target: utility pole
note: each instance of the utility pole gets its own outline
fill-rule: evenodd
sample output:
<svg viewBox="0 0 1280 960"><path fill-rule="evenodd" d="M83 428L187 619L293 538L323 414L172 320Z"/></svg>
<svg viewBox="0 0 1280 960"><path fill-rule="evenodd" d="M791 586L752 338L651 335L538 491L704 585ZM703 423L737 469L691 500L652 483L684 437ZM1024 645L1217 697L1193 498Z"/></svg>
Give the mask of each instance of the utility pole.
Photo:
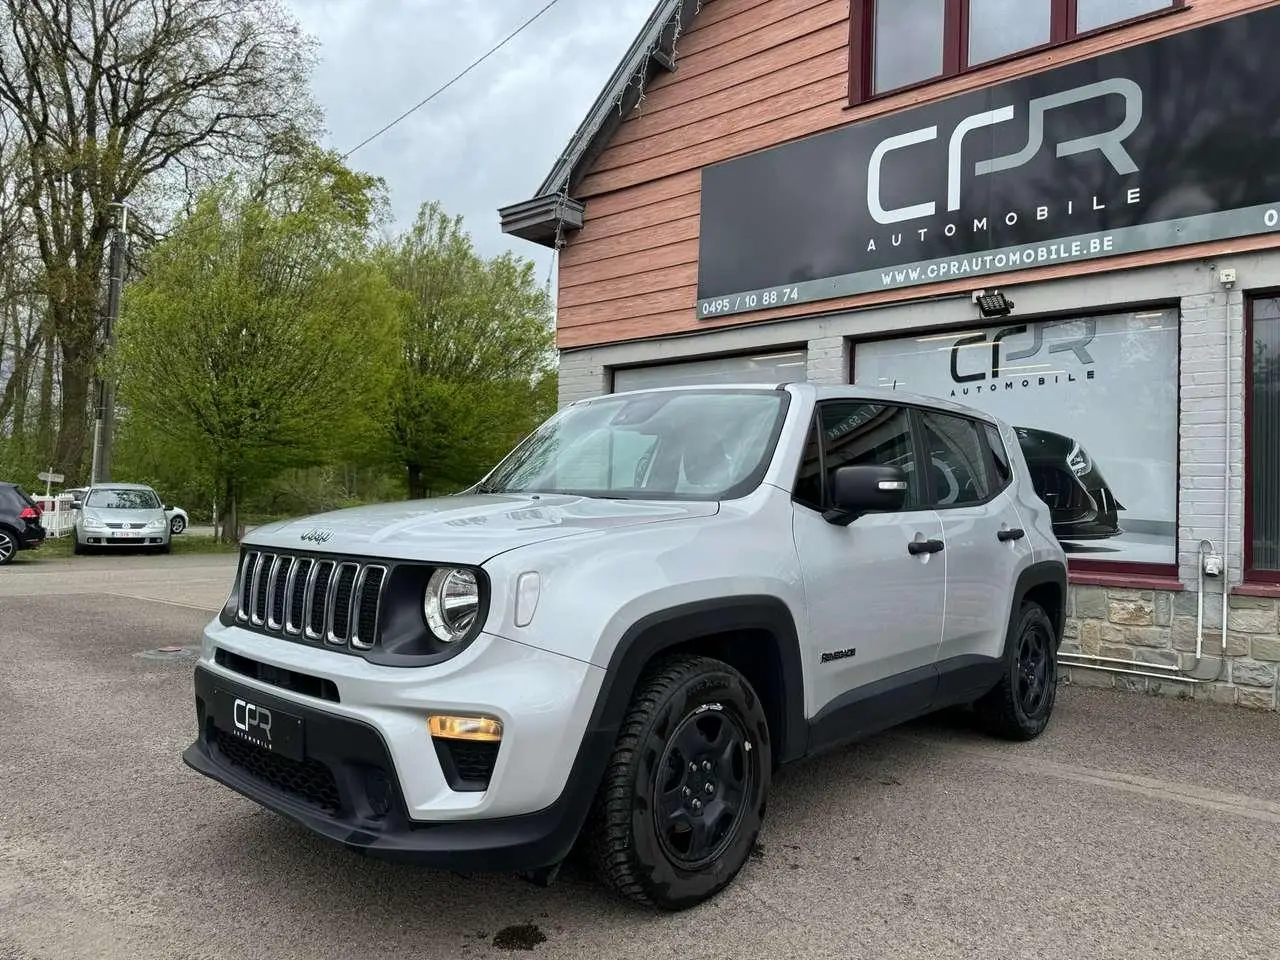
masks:
<svg viewBox="0 0 1280 960"><path fill-rule="evenodd" d="M115 402L113 385L108 378L100 375L98 379L98 392L94 431L91 483L111 481L111 453L115 416ZM114 326L118 319L123 277L128 208L124 202L114 202L109 205L120 208L120 220L113 233L109 259L109 278L105 326L106 353L110 353L114 345Z"/></svg>

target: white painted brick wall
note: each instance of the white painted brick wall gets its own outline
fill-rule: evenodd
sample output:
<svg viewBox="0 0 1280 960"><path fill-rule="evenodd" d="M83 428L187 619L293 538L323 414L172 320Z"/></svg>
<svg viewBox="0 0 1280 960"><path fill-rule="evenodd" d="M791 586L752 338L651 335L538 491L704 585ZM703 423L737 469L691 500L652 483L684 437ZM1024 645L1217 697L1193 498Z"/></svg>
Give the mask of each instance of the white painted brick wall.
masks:
<svg viewBox="0 0 1280 960"><path fill-rule="evenodd" d="M848 382L850 371L850 352L848 339L843 336L831 336L809 340L808 345L807 368L807 377L811 382L825 384L840 384Z"/></svg>
<svg viewBox="0 0 1280 960"><path fill-rule="evenodd" d="M1194 589L1197 579L1201 539L1210 541L1216 553L1223 550L1224 488L1228 410L1230 414L1230 465L1231 469L1229 583L1241 580L1243 487L1243 399L1242 368L1244 299L1238 288L1228 291L1219 288L1211 271L1201 273L1204 290L1181 298L1181 324L1179 482L1179 575L1184 584ZM1221 625L1221 582L1207 581L1205 609L1206 626L1217 628ZM1227 353L1225 335L1229 326L1231 338L1231 374L1228 382L1225 360Z"/></svg>
<svg viewBox="0 0 1280 960"><path fill-rule="evenodd" d="M607 391L607 374L594 349L561 353L558 363L558 403L561 408L579 400L600 395Z"/></svg>

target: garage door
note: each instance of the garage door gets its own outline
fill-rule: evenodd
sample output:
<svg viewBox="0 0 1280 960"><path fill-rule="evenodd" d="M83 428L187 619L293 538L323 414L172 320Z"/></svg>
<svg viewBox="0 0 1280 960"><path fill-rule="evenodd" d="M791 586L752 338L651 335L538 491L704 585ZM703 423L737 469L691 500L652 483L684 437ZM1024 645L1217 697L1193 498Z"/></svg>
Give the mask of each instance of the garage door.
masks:
<svg viewBox="0 0 1280 960"><path fill-rule="evenodd" d="M807 376L807 351L803 349L779 353L713 358L675 363L618 369L613 372L613 391L617 392L658 387L715 383L764 383L775 384L787 381L804 381Z"/></svg>

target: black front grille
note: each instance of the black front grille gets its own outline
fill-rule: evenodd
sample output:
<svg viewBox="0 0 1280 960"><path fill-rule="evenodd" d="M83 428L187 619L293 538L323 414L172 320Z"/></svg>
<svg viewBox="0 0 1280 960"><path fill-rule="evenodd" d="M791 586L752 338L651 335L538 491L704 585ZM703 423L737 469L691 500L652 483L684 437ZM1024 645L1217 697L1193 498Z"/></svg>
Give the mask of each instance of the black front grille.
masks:
<svg viewBox="0 0 1280 960"><path fill-rule="evenodd" d="M208 737L227 761L247 774L330 815L337 815L341 809L341 801L336 782L328 767L316 760L310 759L300 762L279 755L227 733L210 724Z"/></svg>
<svg viewBox="0 0 1280 960"><path fill-rule="evenodd" d="M247 550L242 557L239 570L237 622L262 632L336 646L367 650L375 645L380 619L383 587L388 574L384 565L322 557L308 557L272 550Z"/></svg>

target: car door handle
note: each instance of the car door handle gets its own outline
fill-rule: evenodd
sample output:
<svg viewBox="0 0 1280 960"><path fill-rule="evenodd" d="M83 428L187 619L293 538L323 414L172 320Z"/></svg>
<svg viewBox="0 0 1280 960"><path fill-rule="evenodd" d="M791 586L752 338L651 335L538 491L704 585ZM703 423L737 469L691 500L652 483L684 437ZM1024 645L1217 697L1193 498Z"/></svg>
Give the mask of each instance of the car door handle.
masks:
<svg viewBox="0 0 1280 960"><path fill-rule="evenodd" d="M935 539L920 541L913 540L908 543L908 550L911 555L930 554L939 552L944 549L944 545L943 541Z"/></svg>
<svg viewBox="0 0 1280 960"><path fill-rule="evenodd" d="M1025 537L1025 531L1019 528L1013 528L1011 529L1002 529L997 534L998 540L1001 542L1017 541Z"/></svg>

